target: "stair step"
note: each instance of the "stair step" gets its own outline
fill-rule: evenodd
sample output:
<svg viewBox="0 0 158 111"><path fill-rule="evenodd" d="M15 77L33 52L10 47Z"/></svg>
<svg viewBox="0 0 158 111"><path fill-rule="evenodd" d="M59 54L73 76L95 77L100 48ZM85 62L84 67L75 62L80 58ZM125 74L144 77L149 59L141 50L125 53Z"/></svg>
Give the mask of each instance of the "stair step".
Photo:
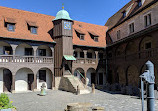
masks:
<svg viewBox="0 0 158 111"><path fill-rule="evenodd" d="M80 90L80 94L89 94L91 92L89 90L85 89L84 90Z"/></svg>

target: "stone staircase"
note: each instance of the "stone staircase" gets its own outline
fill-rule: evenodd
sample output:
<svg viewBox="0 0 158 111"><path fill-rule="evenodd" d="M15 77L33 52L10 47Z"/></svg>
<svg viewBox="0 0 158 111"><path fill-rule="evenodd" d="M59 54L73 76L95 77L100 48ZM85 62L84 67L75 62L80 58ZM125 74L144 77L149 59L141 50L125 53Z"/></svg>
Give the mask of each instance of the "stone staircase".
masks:
<svg viewBox="0 0 158 111"><path fill-rule="evenodd" d="M90 93L90 92L78 77L75 77L74 75L66 74L68 75L64 75L62 78L60 82L59 89L62 90L74 93L77 93L77 86L79 86L80 92L80 94L86 94Z"/></svg>

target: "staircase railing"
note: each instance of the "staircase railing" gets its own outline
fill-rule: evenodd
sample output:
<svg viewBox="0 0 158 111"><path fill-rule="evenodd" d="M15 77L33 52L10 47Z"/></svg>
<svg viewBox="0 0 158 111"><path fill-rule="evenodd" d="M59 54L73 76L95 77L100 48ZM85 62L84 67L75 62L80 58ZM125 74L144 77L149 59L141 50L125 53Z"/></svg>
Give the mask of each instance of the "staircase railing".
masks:
<svg viewBox="0 0 158 111"><path fill-rule="evenodd" d="M77 83L75 79L73 74L68 70L67 70L69 74L73 76L73 78L75 81Z"/></svg>
<svg viewBox="0 0 158 111"><path fill-rule="evenodd" d="M85 85L86 83L87 82L85 77L81 74L79 70L76 71L80 74L80 75L85 81Z"/></svg>

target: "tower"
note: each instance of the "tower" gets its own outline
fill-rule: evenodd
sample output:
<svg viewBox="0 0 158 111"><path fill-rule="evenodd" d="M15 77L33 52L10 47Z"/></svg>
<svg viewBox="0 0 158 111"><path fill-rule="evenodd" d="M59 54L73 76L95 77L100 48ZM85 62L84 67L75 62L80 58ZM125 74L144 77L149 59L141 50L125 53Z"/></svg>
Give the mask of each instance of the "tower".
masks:
<svg viewBox="0 0 158 111"><path fill-rule="evenodd" d="M54 26L53 31L53 38L56 42L56 45L54 51L54 66L55 64L54 71L55 77L60 77L64 75L66 73L70 73L72 70L72 60L76 60L75 59L73 56L73 47L72 38L73 34L72 29L73 21L70 17L68 12L63 8L63 9L58 12L55 19L53 21Z"/></svg>

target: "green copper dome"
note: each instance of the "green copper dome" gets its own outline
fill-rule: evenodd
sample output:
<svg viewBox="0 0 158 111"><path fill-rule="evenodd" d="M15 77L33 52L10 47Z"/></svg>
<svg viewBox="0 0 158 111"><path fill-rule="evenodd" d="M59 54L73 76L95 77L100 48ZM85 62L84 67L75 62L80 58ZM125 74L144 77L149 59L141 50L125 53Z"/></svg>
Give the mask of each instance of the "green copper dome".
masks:
<svg viewBox="0 0 158 111"><path fill-rule="evenodd" d="M53 21L61 19L72 20L69 15L69 13L65 10L64 9L60 10L57 14L56 17Z"/></svg>

